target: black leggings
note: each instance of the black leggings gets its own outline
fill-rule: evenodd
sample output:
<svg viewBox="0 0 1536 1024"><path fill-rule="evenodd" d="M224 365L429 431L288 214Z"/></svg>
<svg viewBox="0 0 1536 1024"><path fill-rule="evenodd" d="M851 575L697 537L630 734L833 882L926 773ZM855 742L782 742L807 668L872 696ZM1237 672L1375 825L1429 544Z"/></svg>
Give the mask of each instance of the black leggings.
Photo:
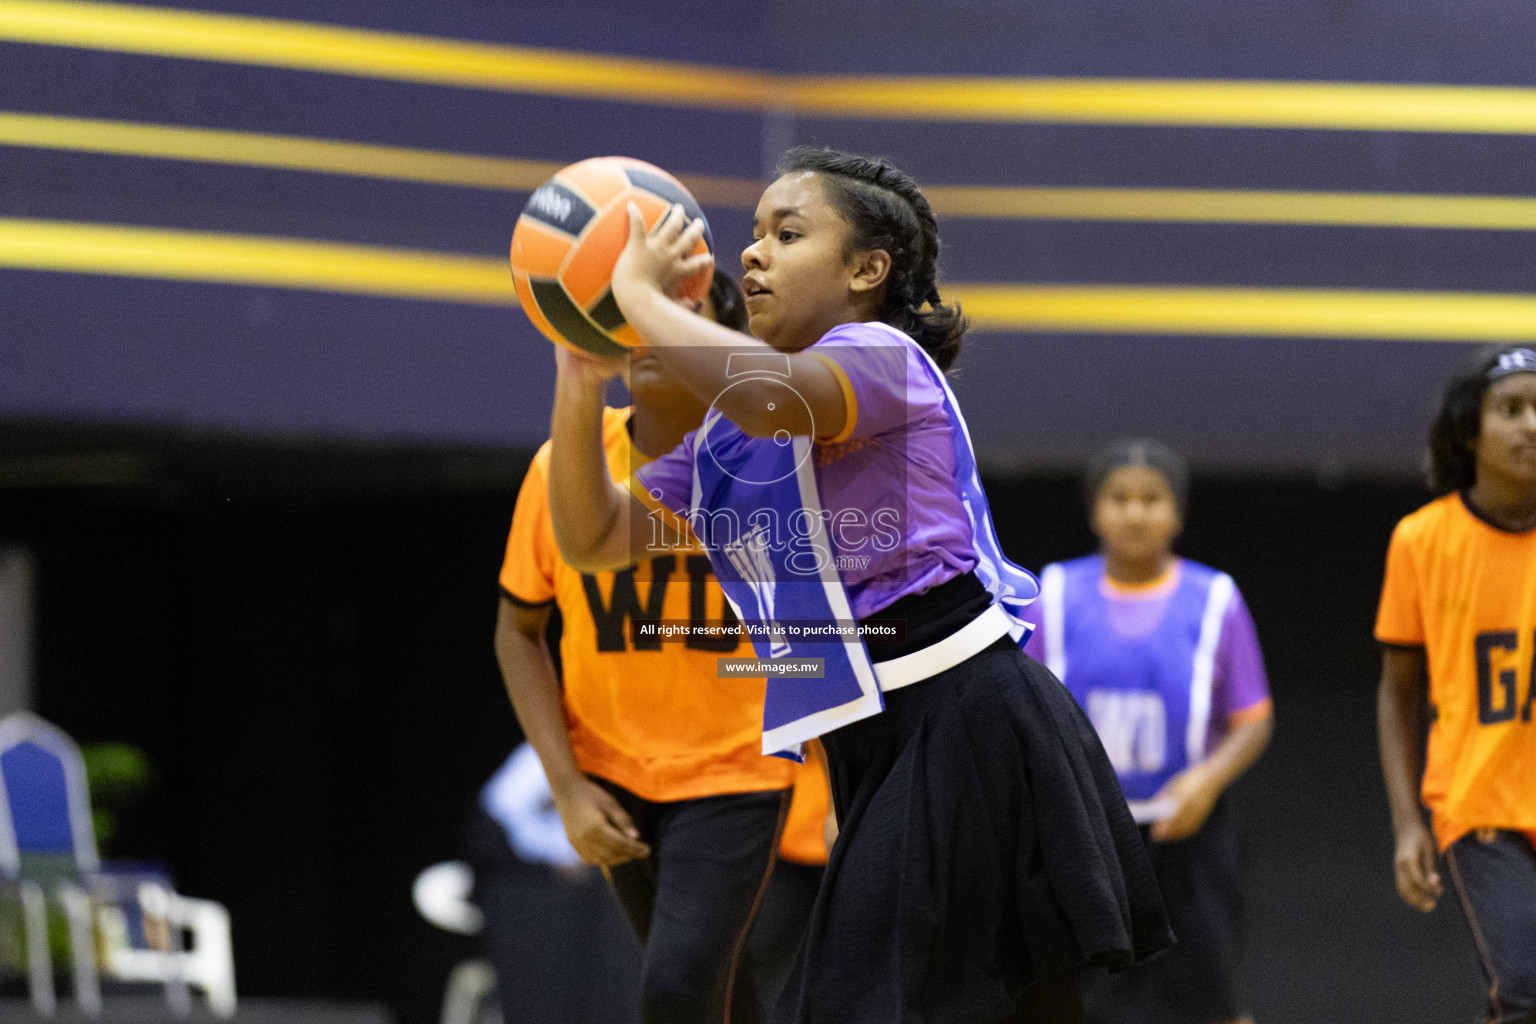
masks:
<svg viewBox="0 0 1536 1024"><path fill-rule="evenodd" d="M755 1003L745 1006L740 999L733 1000L732 1024L749 1024L753 1021L769 1019L791 968L818 892L823 873L822 865L805 865L780 859L775 867L765 895L748 937L743 971L738 972L736 991L755 996Z"/></svg>
<svg viewBox="0 0 1536 1024"><path fill-rule="evenodd" d="M778 840L789 801L789 789L661 803L647 801L609 781L596 779L620 801L653 852L647 858L612 867L608 873L617 897L645 949L641 978L640 1024L740 1024L744 1013L728 1014L743 946L773 867Z"/></svg>

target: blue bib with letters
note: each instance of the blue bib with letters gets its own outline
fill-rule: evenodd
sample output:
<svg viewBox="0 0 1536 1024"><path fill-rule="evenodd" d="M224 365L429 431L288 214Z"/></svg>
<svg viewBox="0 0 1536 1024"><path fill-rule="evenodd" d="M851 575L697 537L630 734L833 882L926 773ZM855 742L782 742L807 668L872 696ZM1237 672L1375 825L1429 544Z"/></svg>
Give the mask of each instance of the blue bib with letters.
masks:
<svg viewBox="0 0 1536 1024"><path fill-rule="evenodd" d="M822 658L822 678L768 677L763 721L763 752L799 759L800 746L806 741L883 710L881 691L864 643L855 635L829 639L823 626L853 627L855 619L829 540L809 436L753 438L712 408L695 436L693 493L688 522L698 541L708 550L714 573L746 629L759 659ZM951 424L955 455L955 483L970 522L978 563L975 573L1010 618L1012 638L1022 646L1034 627L1022 621L1023 608L1040 592L1035 577L1002 556L966 426L952 392L936 364L906 334L882 324L868 324L890 333L892 345L909 345L923 354L920 363L940 385Z"/></svg>

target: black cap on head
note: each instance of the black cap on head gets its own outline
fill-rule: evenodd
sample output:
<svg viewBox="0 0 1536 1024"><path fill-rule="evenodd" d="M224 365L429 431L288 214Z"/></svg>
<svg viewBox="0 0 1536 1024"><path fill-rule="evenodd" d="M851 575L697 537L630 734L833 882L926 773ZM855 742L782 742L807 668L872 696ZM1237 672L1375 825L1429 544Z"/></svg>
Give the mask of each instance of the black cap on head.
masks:
<svg viewBox="0 0 1536 1024"><path fill-rule="evenodd" d="M1145 467L1157 471L1169 485L1181 516L1187 512L1189 477L1188 467L1183 457L1163 443L1151 439L1131 438L1116 441L1099 450L1090 460L1085 475L1085 493L1090 510L1108 477L1114 470L1128 466Z"/></svg>
<svg viewBox="0 0 1536 1024"><path fill-rule="evenodd" d="M1522 372L1536 372L1536 352L1524 347L1503 350L1498 353L1497 359L1485 375L1486 382L1490 383L1509 375Z"/></svg>
<svg viewBox="0 0 1536 1024"><path fill-rule="evenodd" d="M1439 495L1471 488L1476 480L1476 444L1480 435L1483 400L1490 386L1498 380L1516 373L1536 372L1536 351L1523 345L1488 346L1476 352L1462 368L1448 380L1442 392L1440 404L1429 431L1429 460L1428 483L1432 492Z"/></svg>

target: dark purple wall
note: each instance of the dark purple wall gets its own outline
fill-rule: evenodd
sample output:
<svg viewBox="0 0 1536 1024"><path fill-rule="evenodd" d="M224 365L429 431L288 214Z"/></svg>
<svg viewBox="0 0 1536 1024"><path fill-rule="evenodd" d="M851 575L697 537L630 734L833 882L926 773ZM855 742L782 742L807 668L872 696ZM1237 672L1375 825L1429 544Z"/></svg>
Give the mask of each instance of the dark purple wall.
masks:
<svg viewBox="0 0 1536 1024"><path fill-rule="evenodd" d="M801 118L553 98L30 45L0 44L0 92L7 110L229 128L561 161L621 151L685 172L757 177L777 141L814 141L890 155L927 183L1294 189L1509 194L1528 192L1536 137L1398 133L919 123ZM530 447L544 435L552 367L549 348L517 310L233 286L0 270L0 419L165 427L350 442ZM762 8L672 1L636 6L582 0L554 5L301 3L296 0L206 0L200 8L491 41L804 72L1221 77L1535 85L1536 12L1524 3L1111 3L881 0L854 6L782 0ZM961 390L983 457L996 468L1071 464L1104 439L1131 432L1165 435L1207 468L1415 473L1434 386L1467 353L1465 345L1379 341L978 334L962 363ZM943 226L949 281L1527 291L1533 269L1529 233L1513 232L949 219ZM295 172L0 147L0 215L321 239L502 258L522 194ZM749 235L745 210L709 210L720 251L728 266Z"/></svg>

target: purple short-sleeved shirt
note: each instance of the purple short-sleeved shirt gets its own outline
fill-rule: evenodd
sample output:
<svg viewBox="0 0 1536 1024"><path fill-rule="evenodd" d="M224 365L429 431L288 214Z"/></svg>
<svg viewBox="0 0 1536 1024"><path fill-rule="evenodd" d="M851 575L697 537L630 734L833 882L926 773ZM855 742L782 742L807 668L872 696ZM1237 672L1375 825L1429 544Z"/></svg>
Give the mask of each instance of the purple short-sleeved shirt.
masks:
<svg viewBox="0 0 1536 1024"><path fill-rule="evenodd" d="M815 472L831 544L855 617L866 618L905 595L922 592L977 567L970 523L955 479L954 424L945 407L944 393L927 358L909 337L882 323L853 323L836 326L805 352L825 360L841 380L851 405L842 434L814 445ZM691 505L696 432L690 432L675 450L635 471L638 488L678 515L686 515Z"/></svg>

